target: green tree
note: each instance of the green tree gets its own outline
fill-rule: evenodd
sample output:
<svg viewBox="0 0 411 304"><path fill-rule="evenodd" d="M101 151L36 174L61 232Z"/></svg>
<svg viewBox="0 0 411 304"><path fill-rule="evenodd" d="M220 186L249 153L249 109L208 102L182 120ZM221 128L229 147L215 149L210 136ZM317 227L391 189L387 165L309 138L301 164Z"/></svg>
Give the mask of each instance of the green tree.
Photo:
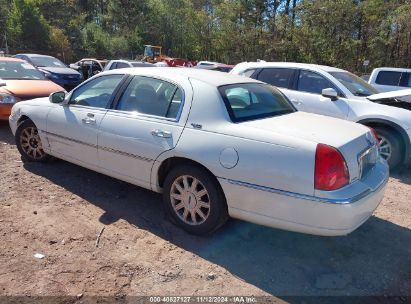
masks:
<svg viewBox="0 0 411 304"><path fill-rule="evenodd" d="M34 1L28 0L13 0L7 22L7 30L11 47L16 51L30 51L35 52L48 51L50 42L49 33L49 26L37 7L35 5Z"/></svg>

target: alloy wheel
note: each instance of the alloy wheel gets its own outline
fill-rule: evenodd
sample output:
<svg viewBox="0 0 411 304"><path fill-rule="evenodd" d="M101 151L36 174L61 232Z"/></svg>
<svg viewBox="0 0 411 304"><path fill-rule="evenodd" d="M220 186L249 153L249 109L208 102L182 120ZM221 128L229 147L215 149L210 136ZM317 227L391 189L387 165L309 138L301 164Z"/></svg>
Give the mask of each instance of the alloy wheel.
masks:
<svg viewBox="0 0 411 304"><path fill-rule="evenodd" d="M21 147L27 155L37 160L42 158L43 156L44 158L45 153L43 149L40 137L39 137L37 128L33 127L26 127L22 132L20 136L20 143Z"/></svg>
<svg viewBox="0 0 411 304"><path fill-rule="evenodd" d="M190 225L200 225L206 221L210 214L210 197L208 191L201 182L201 181L194 177L188 175L184 175L175 179L170 190L170 197L173 210L182 221Z"/></svg>
<svg viewBox="0 0 411 304"><path fill-rule="evenodd" d="M379 152L380 154L384 159L388 161L391 157L392 153L392 147L391 143L387 140L387 138L379 134L378 133L379 147Z"/></svg>

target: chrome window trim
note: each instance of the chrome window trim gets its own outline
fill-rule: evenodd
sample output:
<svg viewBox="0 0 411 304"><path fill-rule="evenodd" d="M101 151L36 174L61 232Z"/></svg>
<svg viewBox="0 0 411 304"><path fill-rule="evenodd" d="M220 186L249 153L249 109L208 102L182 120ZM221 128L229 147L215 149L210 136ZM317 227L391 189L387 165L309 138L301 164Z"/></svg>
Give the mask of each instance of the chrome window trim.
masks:
<svg viewBox="0 0 411 304"><path fill-rule="evenodd" d="M179 122L179 119L169 118L167 118L162 116L158 116L149 114L140 113L136 111L130 112L132 111L127 111L112 109L108 109L107 114L113 114L119 116L127 115L130 118L143 119L147 120L147 118L150 119L161 120L161 121L177 123Z"/></svg>
<svg viewBox="0 0 411 304"><path fill-rule="evenodd" d="M354 203L360 200L371 193L379 191L388 181L388 176L376 189L372 190L369 189L364 191L361 193L349 198L341 199L322 198L320 197L303 194L289 191L272 188L253 184L224 178L219 178L226 181L231 184L253 189L268 192L300 199L305 200L322 203L342 205L346 205Z"/></svg>

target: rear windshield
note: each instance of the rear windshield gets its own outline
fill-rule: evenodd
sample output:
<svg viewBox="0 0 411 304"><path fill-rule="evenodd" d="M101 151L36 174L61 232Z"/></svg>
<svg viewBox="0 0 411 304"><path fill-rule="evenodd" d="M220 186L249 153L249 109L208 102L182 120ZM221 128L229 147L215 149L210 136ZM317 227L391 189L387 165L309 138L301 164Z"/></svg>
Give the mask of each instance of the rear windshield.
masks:
<svg viewBox="0 0 411 304"><path fill-rule="evenodd" d="M28 63L19 61L0 61L0 78L5 79L13 79L36 80L46 80L45 76L39 71L35 67Z"/></svg>
<svg viewBox="0 0 411 304"><path fill-rule="evenodd" d="M219 89L224 101L231 119L233 122L237 122L269 117L295 112L296 110L283 94L278 90L266 84L252 83L243 83L241 84L237 84L222 86Z"/></svg>

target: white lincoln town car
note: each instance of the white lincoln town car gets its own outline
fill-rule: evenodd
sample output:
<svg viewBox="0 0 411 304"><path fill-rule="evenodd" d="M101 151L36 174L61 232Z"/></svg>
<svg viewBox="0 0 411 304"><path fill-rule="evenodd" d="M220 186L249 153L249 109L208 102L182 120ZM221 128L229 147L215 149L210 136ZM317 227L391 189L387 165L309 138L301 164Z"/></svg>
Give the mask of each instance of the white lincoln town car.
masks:
<svg viewBox="0 0 411 304"><path fill-rule="evenodd" d="M369 218L382 199L388 177L388 165L379 155L376 137L369 127L342 120L298 111L280 91L260 81L213 71L179 68L133 68L103 72L88 80L69 93L55 92L50 97L21 102L14 105L9 122L23 160L42 162L53 156L154 191L163 193L165 208L173 221L190 233L199 234L210 233L222 225L229 216L267 226L305 233L321 235L344 235L350 233Z"/></svg>

